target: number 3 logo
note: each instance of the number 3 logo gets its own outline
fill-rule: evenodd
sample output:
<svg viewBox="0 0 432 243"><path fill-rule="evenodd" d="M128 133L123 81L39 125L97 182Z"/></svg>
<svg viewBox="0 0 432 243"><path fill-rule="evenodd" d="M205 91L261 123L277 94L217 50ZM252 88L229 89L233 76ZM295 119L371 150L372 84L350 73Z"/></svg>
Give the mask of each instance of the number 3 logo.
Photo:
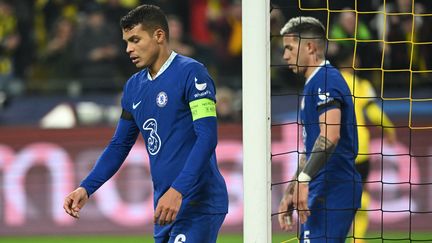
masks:
<svg viewBox="0 0 432 243"><path fill-rule="evenodd" d="M148 150L151 155L156 155L159 151L162 143L160 138L158 134L157 133L157 121L153 118L149 118L151 119L146 120L144 124L143 125L143 129L146 130L150 131L149 138L148 136L147 142L147 146Z"/></svg>
<svg viewBox="0 0 432 243"><path fill-rule="evenodd" d="M174 243L185 243L186 241L186 236L184 234L181 234L177 235L174 241Z"/></svg>

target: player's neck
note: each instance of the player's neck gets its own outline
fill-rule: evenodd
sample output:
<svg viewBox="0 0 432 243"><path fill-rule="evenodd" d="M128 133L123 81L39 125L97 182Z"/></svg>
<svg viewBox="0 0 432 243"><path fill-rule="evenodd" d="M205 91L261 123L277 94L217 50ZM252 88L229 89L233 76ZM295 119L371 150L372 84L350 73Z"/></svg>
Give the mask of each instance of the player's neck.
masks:
<svg viewBox="0 0 432 243"><path fill-rule="evenodd" d="M305 72L305 76L306 80L313 74L315 70L319 68L325 60L317 58L318 59L311 60L311 61L308 66L308 67Z"/></svg>
<svg viewBox="0 0 432 243"><path fill-rule="evenodd" d="M169 48L162 48L154 64L149 67L149 72L151 76L151 77L155 77L163 65L167 60L171 54L172 50Z"/></svg>

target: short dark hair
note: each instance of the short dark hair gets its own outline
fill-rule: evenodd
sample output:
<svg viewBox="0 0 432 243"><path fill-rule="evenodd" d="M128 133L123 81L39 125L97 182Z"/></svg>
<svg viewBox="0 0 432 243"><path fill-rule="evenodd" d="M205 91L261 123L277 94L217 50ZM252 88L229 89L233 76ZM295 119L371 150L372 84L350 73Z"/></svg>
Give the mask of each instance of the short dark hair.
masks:
<svg viewBox="0 0 432 243"><path fill-rule="evenodd" d="M143 29L149 32L153 32L158 28L162 29L165 33L167 40L169 40L169 29L166 15L163 12L160 7L153 5L144 4L137 7L129 12L123 17L122 17L120 21L120 25L123 30L129 30L140 24L143 26Z"/></svg>

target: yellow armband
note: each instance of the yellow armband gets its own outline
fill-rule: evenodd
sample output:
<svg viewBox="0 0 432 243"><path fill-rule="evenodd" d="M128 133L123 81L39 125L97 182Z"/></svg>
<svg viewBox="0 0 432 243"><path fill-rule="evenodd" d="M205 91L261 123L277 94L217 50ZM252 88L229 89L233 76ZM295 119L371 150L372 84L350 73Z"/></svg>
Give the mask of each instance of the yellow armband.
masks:
<svg viewBox="0 0 432 243"><path fill-rule="evenodd" d="M189 103L190 109L191 109L192 117L193 121L194 121L201 118L210 117L216 117L216 106L214 101L210 99L206 98L201 99L195 100Z"/></svg>

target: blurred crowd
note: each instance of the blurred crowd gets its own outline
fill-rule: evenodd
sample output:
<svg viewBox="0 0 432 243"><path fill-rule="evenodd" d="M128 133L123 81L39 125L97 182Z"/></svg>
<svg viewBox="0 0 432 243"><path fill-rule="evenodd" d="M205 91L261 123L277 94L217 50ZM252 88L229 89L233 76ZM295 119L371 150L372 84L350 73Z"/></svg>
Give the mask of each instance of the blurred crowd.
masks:
<svg viewBox="0 0 432 243"><path fill-rule="evenodd" d="M241 104L242 43L241 0L37 0L0 0L0 108L6 105L9 97L28 95L66 94L72 98L87 93L120 93L125 82L131 74L138 71L132 64L125 53L125 44L122 40L119 19L131 9L141 4L155 4L160 6L169 17L170 41L174 50L205 63L215 80L218 89L219 119L229 122L240 120ZM410 46L412 42L432 42L432 17L428 15L411 18L412 6L416 14L432 13L432 1L418 0L413 5L411 0L387 0L385 10L382 1L366 0L358 1L357 8L361 11L385 11L389 13L405 13L396 15L370 14L360 14L356 17L354 1L332 1L334 9L345 9L343 13L335 12L330 13L328 57L331 61L339 66L352 67L351 63L342 63L340 56L356 52L355 67L379 68L405 70L432 70L432 44ZM293 88L293 83L287 80L296 79L284 65L279 33L280 29L289 18L298 15L312 15L327 23L327 11L300 11L296 1L271 0L271 35L272 89L273 93ZM430 73L420 73L413 84L430 84ZM304 8L318 6L327 1L317 0L301 1ZM378 86L381 81L380 74L363 73ZM397 87L400 77L407 78L403 75L394 75L390 85ZM345 39L355 37L360 41L354 51L354 41ZM385 44L381 41L367 41L382 39L393 43ZM301 87L302 83L296 81L295 86Z"/></svg>
<svg viewBox="0 0 432 243"><path fill-rule="evenodd" d="M279 31L287 19L300 14L313 16L321 20L327 28L329 40L327 51L327 59L340 68L358 69L357 74L372 81L376 88L380 88L383 80L385 89L389 90L406 89L408 93L410 82L416 87L432 87L431 73L432 69L432 1L426 0L398 0L378 1L374 0L350 1L322 1L318 0L300 1L303 8L331 8L330 14L326 11L306 11L302 12L291 9L287 11L285 2L281 0L273 0L271 16L272 44L272 63L275 68L272 74L274 90L282 89L286 83L286 76L293 75L277 67L282 64L280 44ZM347 56L352 56L351 60L347 60ZM410 78L410 70L414 71ZM354 38L358 41L356 46Z"/></svg>
<svg viewBox="0 0 432 243"><path fill-rule="evenodd" d="M241 79L241 2L237 0L78 0L71 1L62 0L0 0L0 106L5 103L7 98L27 94L39 94L43 95L60 93L72 96L79 96L86 93L119 93L128 77L138 70L133 66L125 52L126 46L122 39L119 21L129 10L141 4L155 4L161 7L168 16L170 32L170 42L176 52L192 57L204 63L214 78L220 94L221 105L220 119L228 121L239 120Z"/></svg>

